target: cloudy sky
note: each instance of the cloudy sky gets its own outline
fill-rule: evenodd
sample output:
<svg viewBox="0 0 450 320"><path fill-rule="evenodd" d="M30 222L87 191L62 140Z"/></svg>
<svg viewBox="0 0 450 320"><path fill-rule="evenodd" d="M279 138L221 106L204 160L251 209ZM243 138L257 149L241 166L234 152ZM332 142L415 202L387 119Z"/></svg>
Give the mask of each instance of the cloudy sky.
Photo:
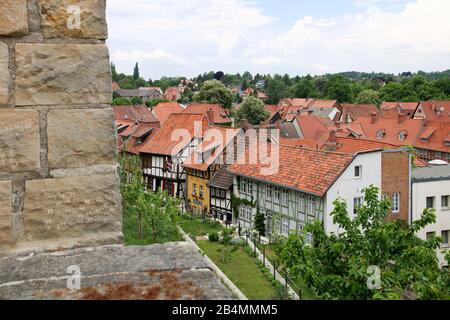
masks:
<svg viewBox="0 0 450 320"><path fill-rule="evenodd" d="M156 79L162 76L194 76L209 70L233 73L248 71L258 73L320 74L354 70L359 71L379 71L396 73L404 71L439 71L450 69L450 0L444 0L127 0L108 0L109 45L112 59L120 72L131 73L135 62L139 61L142 77Z"/></svg>

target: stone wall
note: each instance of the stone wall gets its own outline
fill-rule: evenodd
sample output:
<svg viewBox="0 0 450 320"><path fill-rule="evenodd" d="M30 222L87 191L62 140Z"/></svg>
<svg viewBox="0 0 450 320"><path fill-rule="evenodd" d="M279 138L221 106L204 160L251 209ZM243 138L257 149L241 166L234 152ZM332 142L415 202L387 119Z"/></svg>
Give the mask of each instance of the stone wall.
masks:
<svg viewBox="0 0 450 320"><path fill-rule="evenodd" d="M105 13L106 0L1 0L0 21L0 254L9 253L13 251L48 250L122 242L121 201L117 169L117 153L113 114L110 105L112 95L111 88L111 74L108 49L105 43L107 36Z"/></svg>

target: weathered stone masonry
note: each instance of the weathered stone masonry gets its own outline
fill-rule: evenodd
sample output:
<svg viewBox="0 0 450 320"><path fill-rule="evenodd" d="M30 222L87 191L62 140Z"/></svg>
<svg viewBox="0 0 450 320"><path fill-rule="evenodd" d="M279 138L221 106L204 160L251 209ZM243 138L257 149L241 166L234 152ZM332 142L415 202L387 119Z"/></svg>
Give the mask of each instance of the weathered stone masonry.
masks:
<svg viewBox="0 0 450 320"><path fill-rule="evenodd" d="M107 34L105 15L106 0L1 0L0 5L0 254L16 251L47 250L121 242L121 200L119 191L113 114L110 107L111 97L111 77L109 55L105 41Z"/></svg>

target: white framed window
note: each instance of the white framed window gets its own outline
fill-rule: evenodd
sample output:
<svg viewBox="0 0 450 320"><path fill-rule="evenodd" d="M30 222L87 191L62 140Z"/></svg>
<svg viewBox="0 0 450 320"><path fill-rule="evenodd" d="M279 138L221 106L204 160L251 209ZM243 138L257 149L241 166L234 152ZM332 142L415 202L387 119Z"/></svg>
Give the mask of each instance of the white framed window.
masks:
<svg viewBox="0 0 450 320"><path fill-rule="evenodd" d="M280 189L277 187L275 187L274 190L274 199L276 203L280 203L280 196L281 198Z"/></svg>
<svg viewBox="0 0 450 320"><path fill-rule="evenodd" d="M363 204L364 198L362 197L355 197L353 201L353 210L355 215L356 213L359 207L360 208Z"/></svg>
<svg viewBox="0 0 450 320"><path fill-rule="evenodd" d="M305 194L300 194L299 199L298 208L298 212L302 213L306 213L306 198Z"/></svg>
<svg viewBox="0 0 450 320"><path fill-rule="evenodd" d="M272 198L272 187L271 185L267 185L266 188L266 196L268 200L271 200Z"/></svg>
<svg viewBox="0 0 450 320"><path fill-rule="evenodd" d="M441 232L442 244L442 246L446 248L450 247L450 230L445 230Z"/></svg>
<svg viewBox="0 0 450 320"><path fill-rule="evenodd" d="M204 187L202 186L200 186L200 198L203 199L204 197Z"/></svg>
<svg viewBox="0 0 450 320"><path fill-rule="evenodd" d="M354 174L355 178L361 178L362 174L362 166L355 166L354 170Z"/></svg>
<svg viewBox="0 0 450 320"><path fill-rule="evenodd" d="M194 182L193 186L193 190L192 194L195 196L197 193L197 186Z"/></svg>
<svg viewBox="0 0 450 320"><path fill-rule="evenodd" d="M287 235L289 234L289 223L290 225L289 219L285 218L283 218L282 221L282 231L281 229L282 234Z"/></svg>
<svg viewBox="0 0 450 320"><path fill-rule="evenodd" d="M400 193L393 193L392 198L392 212L395 213L399 213L400 211Z"/></svg>
<svg viewBox="0 0 450 320"><path fill-rule="evenodd" d="M246 192L247 188L247 184L245 179L241 179L240 184L240 190L242 193L246 193L247 191Z"/></svg>
<svg viewBox="0 0 450 320"><path fill-rule="evenodd" d="M252 208L250 206L242 205L240 208L240 217L248 221L252 221Z"/></svg>
<svg viewBox="0 0 450 320"><path fill-rule="evenodd" d="M310 215L315 215L316 201L315 197L313 196L308 196L307 213Z"/></svg>
<svg viewBox="0 0 450 320"><path fill-rule="evenodd" d="M284 189L282 191L282 204L284 205L288 205L288 190Z"/></svg>

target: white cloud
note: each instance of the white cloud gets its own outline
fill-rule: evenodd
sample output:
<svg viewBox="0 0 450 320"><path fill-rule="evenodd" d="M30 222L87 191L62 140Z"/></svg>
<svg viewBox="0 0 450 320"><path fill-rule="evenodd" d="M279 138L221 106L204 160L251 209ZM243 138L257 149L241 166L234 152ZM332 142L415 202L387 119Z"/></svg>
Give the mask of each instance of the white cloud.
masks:
<svg viewBox="0 0 450 320"><path fill-rule="evenodd" d="M201 72L222 70L228 72L242 72L246 70L262 73L283 73L298 74L346 71L350 70L394 72L424 70L442 70L450 67L450 21L447 16L450 11L450 0L353 0L358 12L339 16L323 17L308 15L301 17L289 28L279 28L282 23L260 8L257 2L245 0L108 0L108 15L112 58L121 72L131 72L136 60L141 64L141 73L147 77L159 77L163 75L180 75L193 76Z"/></svg>

